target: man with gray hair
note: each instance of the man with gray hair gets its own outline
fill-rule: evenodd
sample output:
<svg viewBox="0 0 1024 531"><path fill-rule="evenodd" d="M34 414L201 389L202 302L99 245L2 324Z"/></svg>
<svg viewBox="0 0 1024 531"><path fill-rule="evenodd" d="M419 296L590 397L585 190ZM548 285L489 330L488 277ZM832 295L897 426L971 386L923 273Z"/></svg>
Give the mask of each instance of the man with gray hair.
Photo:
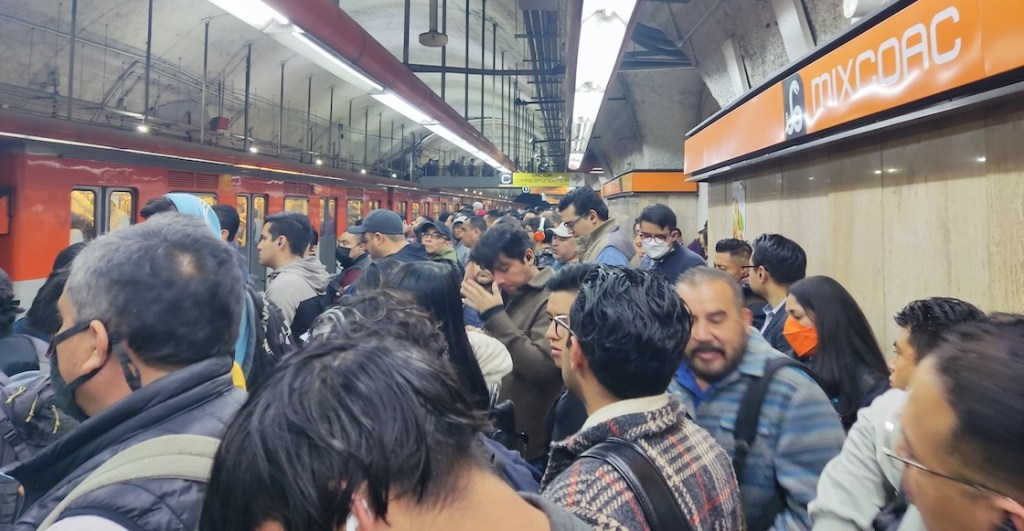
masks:
<svg viewBox="0 0 1024 531"><path fill-rule="evenodd" d="M686 270L677 282L676 291L692 314L691 336L685 350L685 358L669 388L679 399L698 425L706 429L732 458L740 488L746 523L749 530L790 530L811 528L807 505L815 497L818 478L823 468L841 449L845 437L839 419L822 389L802 370L793 366L797 363L773 348L751 326L752 314L745 306L741 288L728 273L704 267ZM741 406L749 399L758 404L756 409Z"/></svg>
<svg viewBox="0 0 1024 531"><path fill-rule="evenodd" d="M205 491L204 466L188 467L187 454L216 441L246 395L231 384L232 353L240 319L242 278L232 249L216 238L200 220L172 212L94 240L76 258L58 307L64 324L50 345L52 387L60 410L82 422L78 428L7 473L24 486L24 508L13 527L18 530L45 528L55 531L74 529L196 529ZM119 462L122 468L110 475L110 468ZM183 445L181 435L193 436ZM155 461L170 462L162 469Z"/></svg>

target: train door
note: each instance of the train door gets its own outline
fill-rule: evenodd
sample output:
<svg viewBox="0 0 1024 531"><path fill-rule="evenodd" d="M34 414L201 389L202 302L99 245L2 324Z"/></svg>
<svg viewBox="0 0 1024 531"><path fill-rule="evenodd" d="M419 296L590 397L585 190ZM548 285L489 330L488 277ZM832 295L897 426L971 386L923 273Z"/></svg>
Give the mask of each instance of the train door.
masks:
<svg viewBox="0 0 1024 531"><path fill-rule="evenodd" d="M266 290L266 269L259 264L259 253L257 247L265 218L267 213L267 196L263 195L246 193L237 195L237 209L239 214L240 222L237 238L240 251L246 259L250 273L250 278L254 279L258 290Z"/></svg>
<svg viewBox="0 0 1024 531"><path fill-rule="evenodd" d="M321 261L326 267L329 273L333 274L337 272L337 262L335 258L335 249L337 245L336 223L337 209L337 199L333 197L322 197L320 200L320 223L319 256Z"/></svg>
<svg viewBox="0 0 1024 531"><path fill-rule="evenodd" d="M69 243L88 242L103 234L131 226L135 221L137 194L135 189L123 188L82 186L73 188L70 195L70 224Z"/></svg>
<svg viewBox="0 0 1024 531"><path fill-rule="evenodd" d="M355 226L355 223L363 218L363 202L359 199L348 199L346 206L346 227L351 227Z"/></svg>

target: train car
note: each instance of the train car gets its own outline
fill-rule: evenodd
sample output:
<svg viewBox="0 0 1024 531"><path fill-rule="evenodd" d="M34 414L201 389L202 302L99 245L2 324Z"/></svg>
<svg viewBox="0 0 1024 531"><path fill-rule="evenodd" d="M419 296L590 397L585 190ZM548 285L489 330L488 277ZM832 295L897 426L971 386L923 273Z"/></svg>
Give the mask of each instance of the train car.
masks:
<svg viewBox="0 0 1024 531"><path fill-rule="evenodd" d="M284 210L306 214L320 234L319 256L331 273L337 269L334 254L337 234L375 208L387 208L400 213L410 223L420 214L435 216L482 198L478 196L428 190L410 183L285 162L158 138L141 138L128 132L36 119L0 119L0 266L13 278L16 296L26 308L49 273L56 254L71 243L90 240L140 221L138 211L147 201L170 192L192 193L210 204L228 204L238 209L241 223L237 242L258 282L265 280L265 270L259 265L256 247L265 217Z"/></svg>

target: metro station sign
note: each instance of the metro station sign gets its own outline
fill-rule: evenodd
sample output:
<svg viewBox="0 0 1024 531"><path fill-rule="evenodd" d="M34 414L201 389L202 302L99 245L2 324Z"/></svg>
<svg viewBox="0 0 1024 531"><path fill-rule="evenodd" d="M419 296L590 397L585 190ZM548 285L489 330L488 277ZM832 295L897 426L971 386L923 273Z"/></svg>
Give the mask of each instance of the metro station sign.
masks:
<svg viewBox="0 0 1024 531"><path fill-rule="evenodd" d="M797 65L780 80L768 84L689 133L684 144L684 165L686 173L694 173L793 141L803 136L827 131L838 126L887 111L1024 66L1024 31L1020 31L1020 22L1024 17L1024 3L1010 0L918 0L809 62Z"/></svg>
<svg viewBox="0 0 1024 531"><path fill-rule="evenodd" d="M524 187L535 188L546 188L569 187L572 174L568 173L529 173L517 172L511 174L509 178L503 175L499 183L499 187L513 187L520 188Z"/></svg>

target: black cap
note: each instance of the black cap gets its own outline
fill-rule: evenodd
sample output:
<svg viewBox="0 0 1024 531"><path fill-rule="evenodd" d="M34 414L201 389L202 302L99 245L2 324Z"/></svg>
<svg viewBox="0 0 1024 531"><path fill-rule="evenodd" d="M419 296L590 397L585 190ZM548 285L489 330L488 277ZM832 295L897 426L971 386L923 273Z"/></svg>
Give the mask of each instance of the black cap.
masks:
<svg viewBox="0 0 1024 531"><path fill-rule="evenodd" d="M418 236L422 236L423 233L427 228L432 227L436 229L440 235L449 241L453 241L453 235L450 229L443 223L438 221L426 222L418 226L415 231Z"/></svg>
<svg viewBox="0 0 1024 531"><path fill-rule="evenodd" d="M399 235L404 234L404 229L402 221L398 214L389 210L381 209L377 209L369 213L360 226L347 227L346 231L352 234L375 233L380 233L388 235Z"/></svg>

